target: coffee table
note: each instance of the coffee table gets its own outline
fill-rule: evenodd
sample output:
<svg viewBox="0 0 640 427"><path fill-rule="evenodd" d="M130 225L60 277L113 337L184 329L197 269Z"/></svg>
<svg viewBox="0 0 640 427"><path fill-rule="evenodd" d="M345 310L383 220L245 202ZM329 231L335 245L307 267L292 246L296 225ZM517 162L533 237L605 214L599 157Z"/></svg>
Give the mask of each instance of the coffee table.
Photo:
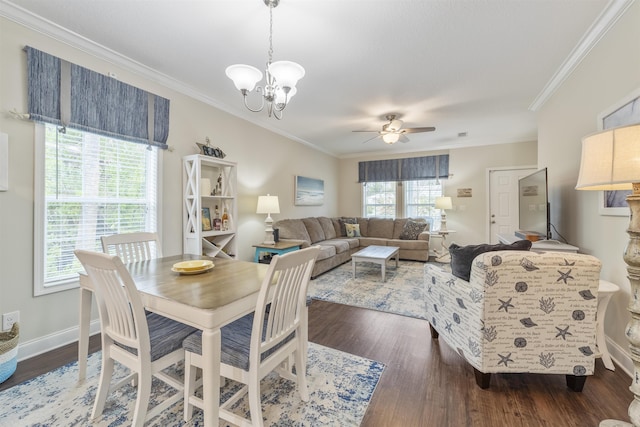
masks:
<svg viewBox="0 0 640 427"><path fill-rule="evenodd" d="M381 266L382 282L386 281L386 262L395 255L396 264L396 268L398 267L399 255L399 247L383 246L379 246L371 245L351 255L352 259L353 278L356 278L356 262L362 262L366 261L382 265Z"/></svg>

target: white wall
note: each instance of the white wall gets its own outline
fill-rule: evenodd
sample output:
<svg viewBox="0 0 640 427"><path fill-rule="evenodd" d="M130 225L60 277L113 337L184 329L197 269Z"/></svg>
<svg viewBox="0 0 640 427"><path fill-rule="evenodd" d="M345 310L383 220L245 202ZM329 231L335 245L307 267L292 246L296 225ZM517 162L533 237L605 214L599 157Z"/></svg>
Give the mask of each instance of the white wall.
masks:
<svg viewBox="0 0 640 427"><path fill-rule="evenodd" d="M9 135L9 191L0 193L0 314L19 310L21 315L21 346L38 339L55 341L78 338L74 330L78 322L78 290L72 290L33 298L33 250L34 123L11 118L6 112L13 109L22 112L27 112L26 87L26 55L21 48L28 45L104 74L115 72L120 80L171 100L169 144L175 151L162 151L162 219L161 230L164 254L171 255L182 253L182 156L198 152L195 141L204 142L206 135L227 154L226 160L238 162L239 206L239 258L252 261L252 244L264 240L264 215L255 214L258 195L279 195L281 212L273 219L319 215L334 216L338 214L338 159L268 131L113 65L86 53L0 17L0 112L0 130ZM325 202L323 206L297 207L293 205L294 175L302 175L325 180Z"/></svg>
<svg viewBox="0 0 640 427"><path fill-rule="evenodd" d="M449 173L453 175L445 182L445 195L452 197L454 210L447 211L447 228L456 232L447 239L462 245L485 243L489 221L487 210L488 195L486 185L487 169L516 166L535 165L537 161L537 142L520 143L461 148L444 151L429 151L390 156L378 155L344 159L340 160L340 181L342 182L339 203L341 215L358 216L362 214L362 204L361 185L357 183L358 177L358 162L362 161L392 158L427 156L449 153ZM472 188L472 198L457 198L457 188ZM464 211L459 208L464 205ZM434 244L439 245L438 239Z"/></svg>
<svg viewBox="0 0 640 427"><path fill-rule="evenodd" d="M609 348L614 352L613 356L629 366L628 355L628 345L624 333L629 317L627 310L630 294L630 289L622 256L628 237L625 231L629 223L628 217L600 216L598 208L598 192L575 191L579 167L581 148L581 138L598 130L597 115L617 103L631 92L640 87L640 2L635 2L626 13L588 55L541 110L538 117L539 136L538 149L539 167L549 167L549 183L551 198L552 215L557 218L566 238L580 248L581 252L592 254L602 261L602 278L617 284L623 289L611 299L605 322L605 332L611 341Z"/></svg>

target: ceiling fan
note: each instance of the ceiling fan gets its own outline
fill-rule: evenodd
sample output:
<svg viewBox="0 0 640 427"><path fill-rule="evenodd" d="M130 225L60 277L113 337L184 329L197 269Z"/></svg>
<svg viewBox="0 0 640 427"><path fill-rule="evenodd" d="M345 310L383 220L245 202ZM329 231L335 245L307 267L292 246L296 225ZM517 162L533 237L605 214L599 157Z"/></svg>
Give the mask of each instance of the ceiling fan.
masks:
<svg viewBox="0 0 640 427"><path fill-rule="evenodd" d="M396 114L388 114L384 117L388 120L388 123L384 124L381 130L356 130L352 132L375 132L379 134L363 142L365 143L378 137L382 137L383 141L388 144L393 144L399 141L404 143L410 141L404 134L435 131L435 127L426 127L402 128L403 122Z"/></svg>

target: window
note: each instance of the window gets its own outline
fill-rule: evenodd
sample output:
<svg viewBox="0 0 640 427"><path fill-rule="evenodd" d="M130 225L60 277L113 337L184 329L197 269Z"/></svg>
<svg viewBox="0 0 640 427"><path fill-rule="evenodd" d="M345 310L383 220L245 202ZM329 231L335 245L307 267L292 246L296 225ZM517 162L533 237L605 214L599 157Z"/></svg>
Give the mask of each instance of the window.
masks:
<svg viewBox="0 0 640 427"><path fill-rule="evenodd" d="M35 235L35 259L34 295L40 295L71 288L77 286L77 275L82 269L73 252L76 248L101 251L100 236L125 232L146 231L157 231L157 210L158 154L156 149L149 149L146 145L124 141L68 128L63 133L56 125L38 124L36 128L36 165L34 229Z"/></svg>
<svg viewBox="0 0 640 427"><path fill-rule="evenodd" d="M439 228L441 214L440 210L434 208L435 198L443 195L444 189L441 180L413 180L405 181L372 182L363 183L363 217L400 218L408 217L415 218L424 218L430 222L432 230Z"/></svg>

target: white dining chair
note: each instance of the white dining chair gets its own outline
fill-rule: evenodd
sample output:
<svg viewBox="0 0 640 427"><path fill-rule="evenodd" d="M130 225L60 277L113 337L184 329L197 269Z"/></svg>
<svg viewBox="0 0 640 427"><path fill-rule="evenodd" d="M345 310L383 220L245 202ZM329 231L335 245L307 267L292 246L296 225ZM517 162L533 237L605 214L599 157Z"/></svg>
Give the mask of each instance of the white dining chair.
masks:
<svg viewBox="0 0 640 427"><path fill-rule="evenodd" d="M101 236L103 252L117 255L126 264L128 263L142 261L162 257L162 252L158 234L155 232L135 232L131 233L126 233Z"/></svg>
<svg viewBox="0 0 640 427"><path fill-rule="evenodd" d="M131 426L143 426L144 422L154 417L183 398L184 380L161 371L184 359L183 340L197 329L153 313L146 315L134 281L119 257L97 252L76 250L75 254L83 266L94 287L100 315L102 343L102 368L92 414L93 419L101 416L110 388L114 390L128 383L137 384L137 396ZM152 382L152 375L168 384L177 391L148 411ZM110 387L111 379L114 369L115 360L131 370L129 375Z"/></svg>
<svg viewBox="0 0 640 427"><path fill-rule="evenodd" d="M196 368L202 369L202 375L220 375L244 384L240 390L220 405L220 418L239 426L263 426L260 387L260 380L275 369L283 377L296 382L302 401L309 401L306 379L307 300L306 296L309 279L319 250L318 246L273 257L261 286L255 311L221 328L221 363L220 372L211 372L210 368L203 365L201 332L197 332L185 339L185 386L184 419L189 422L193 414L193 406L203 409L202 403L206 396L200 398L195 395L196 383ZM248 392L250 420L232 413L229 408ZM292 354L295 366L295 375L290 362Z"/></svg>

